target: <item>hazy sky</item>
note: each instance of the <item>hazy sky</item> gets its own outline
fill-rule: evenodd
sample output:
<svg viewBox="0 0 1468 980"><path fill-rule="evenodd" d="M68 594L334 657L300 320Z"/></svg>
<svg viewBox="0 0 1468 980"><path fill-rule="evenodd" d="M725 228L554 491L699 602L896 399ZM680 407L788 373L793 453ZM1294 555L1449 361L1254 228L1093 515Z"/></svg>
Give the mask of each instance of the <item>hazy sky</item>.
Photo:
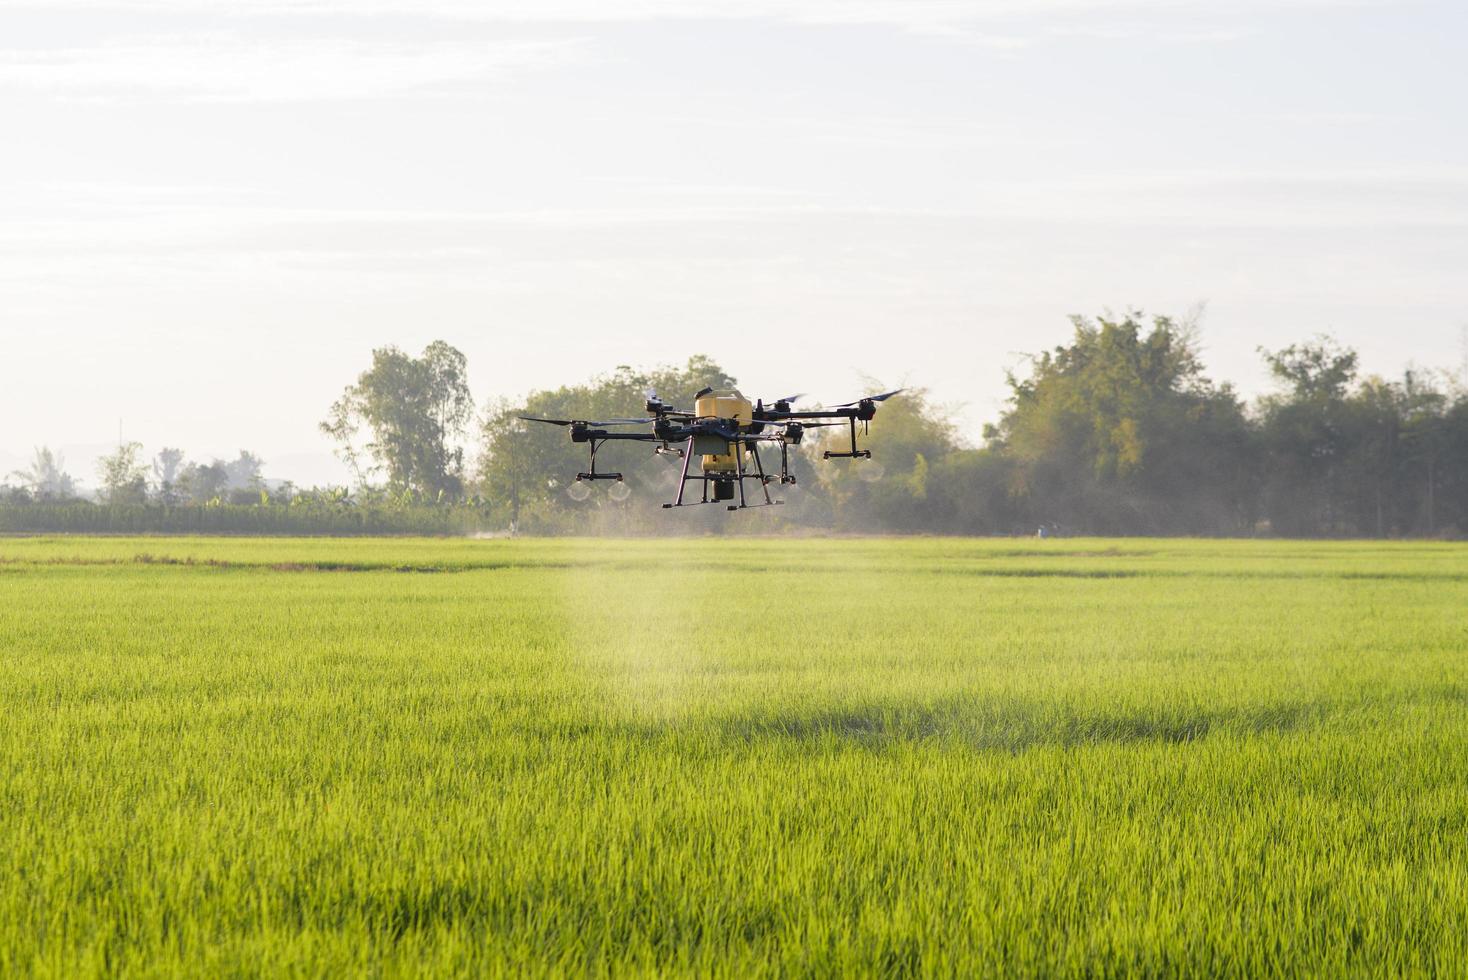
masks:
<svg viewBox="0 0 1468 980"><path fill-rule="evenodd" d="M1173 313L1207 302L1204 334L1211 371L1255 392L1265 384L1255 351L1327 331L1360 348L1369 370L1461 365L1468 304L1468 10L1460 3L1206 0L282 0L255 3L218 0L0 1L0 474L18 466L38 443L62 448L73 474L94 484L93 456L124 436L205 458L249 447L267 459L267 474L308 483L343 478L315 422L382 343L417 350L439 337L465 350L479 400L572 382L617 365L676 362L703 351L730 367L750 396L802 390L832 402L859 394L862 374L926 386L976 424L995 415L1017 355L1064 341L1068 314L1134 307Z"/></svg>

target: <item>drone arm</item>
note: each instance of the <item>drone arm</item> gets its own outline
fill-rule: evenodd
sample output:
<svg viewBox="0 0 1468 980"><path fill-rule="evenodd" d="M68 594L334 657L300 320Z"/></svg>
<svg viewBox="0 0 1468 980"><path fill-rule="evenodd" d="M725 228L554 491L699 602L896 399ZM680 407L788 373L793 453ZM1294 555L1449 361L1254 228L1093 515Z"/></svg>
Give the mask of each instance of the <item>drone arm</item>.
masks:
<svg viewBox="0 0 1468 980"><path fill-rule="evenodd" d="M755 421L780 422L791 420L814 419L843 419L859 417L859 408L840 408L820 411L781 412L769 410L756 414Z"/></svg>
<svg viewBox="0 0 1468 980"><path fill-rule="evenodd" d="M659 442L664 441L653 433L632 433L610 432L592 430L588 432L588 436L599 442L612 441L626 441Z"/></svg>
<svg viewBox="0 0 1468 980"><path fill-rule="evenodd" d="M577 472L576 481L616 480L623 481L623 474L619 472L598 472L596 468L596 457L598 451L606 441L625 441L660 442L661 440L651 433L625 433L583 428L571 430L573 441L588 443L590 450L590 465L587 471Z"/></svg>

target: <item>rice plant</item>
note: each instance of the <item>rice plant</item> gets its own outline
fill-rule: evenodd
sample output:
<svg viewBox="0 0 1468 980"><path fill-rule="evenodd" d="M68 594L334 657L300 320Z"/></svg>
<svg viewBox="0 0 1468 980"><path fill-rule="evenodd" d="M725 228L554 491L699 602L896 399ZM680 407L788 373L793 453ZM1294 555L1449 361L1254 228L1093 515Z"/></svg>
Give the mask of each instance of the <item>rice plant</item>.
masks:
<svg viewBox="0 0 1468 980"><path fill-rule="evenodd" d="M1468 959L1468 548L1435 543L875 540L507 541L58 537L0 540L0 975L1055 975L1463 975Z"/></svg>

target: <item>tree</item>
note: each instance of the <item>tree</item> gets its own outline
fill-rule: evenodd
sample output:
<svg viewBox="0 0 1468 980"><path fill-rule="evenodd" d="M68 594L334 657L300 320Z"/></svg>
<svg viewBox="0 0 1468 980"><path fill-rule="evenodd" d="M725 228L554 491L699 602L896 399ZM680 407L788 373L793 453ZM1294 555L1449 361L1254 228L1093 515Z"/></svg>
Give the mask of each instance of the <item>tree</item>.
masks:
<svg viewBox="0 0 1468 980"><path fill-rule="evenodd" d="M502 399L493 404L486 412L480 430L484 448L481 455L479 489L489 499L500 502L506 510L510 529L515 532L520 525L522 503L543 497L536 481L548 483L555 477L538 475L544 464L536 450L536 442L531 431L532 425L518 417L523 410Z"/></svg>
<svg viewBox="0 0 1468 980"><path fill-rule="evenodd" d="M1359 359L1357 352L1348 348L1342 348L1333 338L1322 334L1310 343L1292 345L1274 353L1260 349L1273 375L1288 386L1294 400L1325 402L1342 399L1355 378Z"/></svg>
<svg viewBox="0 0 1468 980"><path fill-rule="evenodd" d="M233 504L258 504L264 499L265 483L262 475L263 459L246 450L240 450L237 459L223 463L227 479L228 501Z"/></svg>
<svg viewBox="0 0 1468 980"><path fill-rule="evenodd" d="M1033 529L1025 527L1026 517L1020 504L1012 493L1014 463L1006 454L992 447L977 449L959 449L940 459L931 469L928 479L927 509L929 522L934 529L947 533L982 535L1004 534Z"/></svg>
<svg viewBox="0 0 1468 980"><path fill-rule="evenodd" d="M223 497L229 486L229 476L227 464L217 459L208 464L188 464L179 476L178 487L188 500L196 504L205 504Z"/></svg>
<svg viewBox="0 0 1468 980"><path fill-rule="evenodd" d="M36 499L44 501L59 501L71 499L77 495L74 479L64 471L64 458L58 453L54 453L48 446L35 447L31 466L26 470L19 470L12 473Z"/></svg>
<svg viewBox="0 0 1468 980"><path fill-rule="evenodd" d="M264 483L262 473L264 462L261 458L246 450L241 450L235 460L224 463L229 489L234 490L244 490L257 491L263 488Z"/></svg>
<svg viewBox="0 0 1468 980"><path fill-rule="evenodd" d="M178 483L184 464L184 451L177 448L164 448L157 453L152 464L152 470L159 500L166 505L176 504L182 499L178 487Z"/></svg>
<svg viewBox="0 0 1468 980"><path fill-rule="evenodd" d="M1120 319L1074 317L1072 343L1032 358L1028 377L1010 376L1011 398L999 424L986 431L991 447L1011 461L1011 488L1029 525L1058 524L1093 533L1232 533L1250 527L1253 507L1250 431L1242 404L1229 385L1216 385L1203 375L1191 327L1164 316L1152 317L1147 327L1142 314L1134 312Z"/></svg>
<svg viewBox="0 0 1468 980"><path fill-rule="evenodd" d="M1438 488L1444 459L1450 452L1449 415L1451 400L1429 375L1408 370L1405 375L1402 385L1404 481L1415 490L1420 488L1421 494L1405 529L1435 535L1439 530Z"/></svg>
<svg viewBox="0 0 1468 980"><path fill-rule="evenodd" d="M338 455L351 466L364 486L369 471L385 469L390 489L409 490L431 499L455 499L463 494L463 450L455 445L473 414L473 402L467 382L465 355L443 341L434 341L416 359L391 346L373 350L371 365L331 408L320 428L338 443ZM356 445L357 433L365 425L371 438L360 450ZM375 465L366 471L361 467L363 451Z"/></svg>
<svg viewBox="0 0 1468 980"><path fill-rule="evenodd" d="M1439 473L1446 443L1445 421L1449 400L1430 375L1409 369L1399 382L1368 376L1345 399L1339 443L1341 477L1345 483L1337 530L1343 533L1395 534L1436 532Z"/></svg>
<svg viewBox="0 0 1468 980"><path fill-rule="evenodd" d="M910 386L900 395L882 403L868 434L861 439L861 446L874 452L871 459L843 460L825 464L815 470L820 488L824 493L835 525L844 530L879 529L907 531L935 529L934 509L929 503L929 488L933 484L935 467L957 449L957 436L949 416L932 404L925 389ZM844 425L817 430L825 436L812 442L808 454L817 459L825 449L849 449L849 431ZM867 378L868 390L877 391L887 386Z"/></svg>
<svg viewBox="0 0 1468 980"><path fill-rule="evenodd" d="M1351 406L1347 397L1355 379L1358 360L1356 352L1339 346L1332 338L1323 335L1306 344L1293 345L1276 352L1261 351L1272 373L1285 391L1260 400L1260 422L1266 469L1265 507L1274 530L1287 534L1305 535L1346 533L1352 524L1346 513L1349 482L1345 474L1350 445L1361 439L1361 405Z"/></svg>
<svg viewBox="0 0 1468 980"><path fill-rule="evenodd" d="M1435 495L1435 532L1461 535L1468 532L1468 393L1459 389L1453 402L1444 412L1437 425L1437 460L1433 475L1442 491Z"/></svg>
<svg viewBox="0 0 1468 980"><path fill-rule="evenodd" d="M1343 484L1329 491L1337 501L1332 528L1336 532L1387 534L1395 525L1396 487L1402 462L1402 392L1396 385L1377 377L1367 377L1350 398L1340 397L1332 448L1338 459L1337 472L1331 476Z"/></svg>
<svg viewBox="0 0 1468 980"><path fill-rule="evenodd" d="M113 454L100 458L98 462L98 473L103 485L103 493L108 504L115 505L145 502L147 494L146 469L141 458L142 444L135 442L120 444Z"/></svg>

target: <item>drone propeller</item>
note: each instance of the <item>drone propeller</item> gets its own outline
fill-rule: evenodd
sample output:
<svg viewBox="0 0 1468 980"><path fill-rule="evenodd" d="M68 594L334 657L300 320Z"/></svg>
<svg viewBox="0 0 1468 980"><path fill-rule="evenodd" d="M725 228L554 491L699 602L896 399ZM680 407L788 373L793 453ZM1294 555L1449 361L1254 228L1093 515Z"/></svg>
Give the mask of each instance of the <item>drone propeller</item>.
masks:
<svg viewBox="0 0 1468 980"><path fill-rule="evenodd" d="M516 416L523 420L551 424L560 426L579 425L596 427L646 424L652 422L651 418L633 419L586 420L577 420L555 419L525 416Z"/></svg>
<svg viewBox="0 0 1468 980"><path fill-rule="evenodd" d="M798 393L780 398L774 399L772 403L793 403L801 398L806 397L805 393Z"/></svg>
<svg viewBox="0 0 1468 980"><path fill-rule="evenodd" d="M656 390L650 387L644 393L646 397L645 410L659 417L686 418L692 417L692 413L677 410L661 400Z"/></svg>
<svg viewBox="0 0 1468 980"><path fill-rule="evenodd" d="M874 395L870 395L854 401L835 406L837 408L851 407L856 406L865 401L878 402L884 401L895 395L899 394L906 389L898 389L891 391Z"/></svg>

